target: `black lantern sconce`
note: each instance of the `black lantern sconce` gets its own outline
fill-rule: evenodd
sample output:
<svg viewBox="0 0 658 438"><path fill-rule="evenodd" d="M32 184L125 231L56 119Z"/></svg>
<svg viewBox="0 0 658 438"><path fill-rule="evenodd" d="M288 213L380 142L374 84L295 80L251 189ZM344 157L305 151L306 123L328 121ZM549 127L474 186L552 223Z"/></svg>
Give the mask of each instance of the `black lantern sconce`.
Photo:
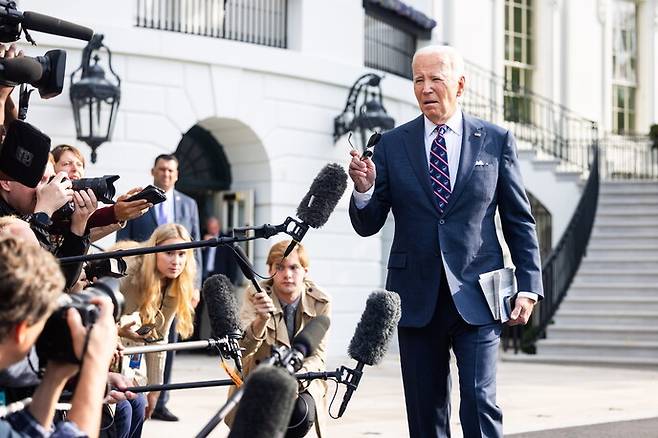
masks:
<svg viewBox="0 0 658 438"><path fill-rule="evenodd" d="M368 131L375 131L379 132L391 129L395 126L395 122L393 118L388 115L383 105L382 92L380 84L382 77L373 73L369 73L359 77L350 90L346 104L342 113L334 119L334 131L333 135L335 143L343 135L351 131L359 131L361 140L361 149L365 148L366 142L366 136Z"/></svg>
<svg viewBox="0 0 658 438"><path fill-rule="evenodd" d="M83 50L81 66L71 74L70 98L73 109L77 139L86 142L92 149L91 162L95 164L97 156L96 150L103 142L110 141L116 119L121 94L120 87L121 80L112 68L111 59L112 54L108 47L102 43L104 36L100 34L95 34ZM109 69L113 77L113 81L107 80L104 69L97 63L100 59L98 53L94 54L92 63L92 53L100 51L103 47L107 53ZM75 82L75 75L81 70L80 78Z"/></svg>

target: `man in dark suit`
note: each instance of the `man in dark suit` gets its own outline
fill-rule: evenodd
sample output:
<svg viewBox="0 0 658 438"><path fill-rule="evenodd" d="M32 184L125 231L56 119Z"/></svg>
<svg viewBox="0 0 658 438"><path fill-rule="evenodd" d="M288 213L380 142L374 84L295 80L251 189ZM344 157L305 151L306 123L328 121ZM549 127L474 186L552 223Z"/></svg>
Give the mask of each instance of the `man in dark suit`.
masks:
<svg viewBox="0 0 658 438"><path fill-rule="evenodd" d="M494 223L496 208L500 213L504 235L512 255L519 292L516 297L510 325L527 323L536 301L543 295L538 246L534 222L521 178L514 139L510 131L462 113L457 101L465 86L463 60L455 49L445 46L431 46L418 50L412 62L414 92L423 115L383 135L372 160L360 160L358 153L352 152L349 173L356 186L350 204L350 216L354 229L362 236L372 236L382 228L390 210L395 218L395 232L388 263L387 289L400 293L402 304L402 316L399 324L398 338L410 436L415 438L450 437L450 351L452 347L458 367L461 404L459 414L464 437L502 437L502 412L496 404L496 365L502 324L494 320L478 283L479 275L503 267L503 258Z"/></svg>
<svg viewBox="0 0 658 438"><path fill-rule="evenodd" d="M238 271L238 266L232 250L228 245L221 245L216 247L211 246L202 249L202 264L203 280L215 274L225 274L233 284L236 286L239 278ZM228 235L221 232L221 225L219 219L211 215L206 221L206 233L204 236L204 240L215 238Z"/></svg>
<svg viewBox="0 0 658 438"><path fill-rule="evenodd" d="M125 227L117 231L117 240L134 240L140 242L147 240L158 226L169 223L177 223L183 225L188 231L193 241L199 239L199 225L198 208L195 200L173 188L178 178L178 160L174 155L163 154L156 157L151 173L154 181L153 185L163 190L167 198L164 202L156 205L145 214L135 219L128 221ZM151 418L167 421L178 421L178 418L167 409L166 404L169 398L169 391L162 391L155 409ZM198 303L201 283L201 259L200 252L197 248L194 253L197 264L197 286L193 306ZM172 351L167 353L164 374L164 383L170 383L174 355ZM175 328L175 319L169 334L169 343L176 342L177 338Z"/></svg>
<svg viewBox="0 0 658 438"><path fill-rule="evenodd" d="M230 246L226 245L220 245L216 247L212 246L202 249L202 280L204 281L209 277L216 274L225 274L235 287L237 286L242 277L234 254ZM195 327L193 339L204 339L210 336L211 331L210 326L209 319L203 297L201 297L195 311ZM205 233L202 239L206 240L223 236L227 236L227 234L221 232L221 225L219 219L213 216L209 216L205 222Z"/></svg>

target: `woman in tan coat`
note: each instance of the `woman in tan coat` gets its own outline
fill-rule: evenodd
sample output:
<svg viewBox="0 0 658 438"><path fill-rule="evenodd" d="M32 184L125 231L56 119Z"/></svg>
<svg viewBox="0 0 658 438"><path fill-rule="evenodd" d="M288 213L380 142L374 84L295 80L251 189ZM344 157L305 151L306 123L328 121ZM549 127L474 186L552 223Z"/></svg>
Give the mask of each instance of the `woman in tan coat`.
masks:
<svg viewBox="0 0 658 438"><path fill-rule="evenodd" d="M245 376L255 368L259 362L271 355L272 346L276 344L290 347L292 338L304 328L310 320L319 315L330 317L331 311L330 297L319 289L307 276L309 261L304 247L300 244L283 260L283 253L291 241L283 241L276 244L271 248L266 262L272 279L261 283L262 293L257 293L252 286L246 289L241 312L241 319L245 332L241 345L245 350L243 354ZM304 437L314 425L318 437L322 436L321 432L327 416L327 383L322 380L314 380L310 382L300 382L299 392L289 426L286 438ZM300 372L326 371L326 346L328 337L326 334L315 353L305 359ZM227 419L227 423L231 423L232 417Z"/></svg>
<svg viewBox="0 0 658 438"><path fill-rule="evenodd" d="M125 296L124 314L138 313L142 326L149 324L153 327L146 335L139 335L134 331L139 328L134 324L126 324L119 329L119 335L132 341L165 343L175 315L178 319L176 330L184 339L193 333L193 308L192 304L196 266L192 250L177 250L139 256L132 259L126 276L121 283L121 290ZM158 227L143 245L147 247L190 242L191 238L184 226L177 224L166 224ZM148 384L162 384L166 352L158 352L145 354ZM159 392L150 392L147 397L147 419L156 405Z"/></svg>

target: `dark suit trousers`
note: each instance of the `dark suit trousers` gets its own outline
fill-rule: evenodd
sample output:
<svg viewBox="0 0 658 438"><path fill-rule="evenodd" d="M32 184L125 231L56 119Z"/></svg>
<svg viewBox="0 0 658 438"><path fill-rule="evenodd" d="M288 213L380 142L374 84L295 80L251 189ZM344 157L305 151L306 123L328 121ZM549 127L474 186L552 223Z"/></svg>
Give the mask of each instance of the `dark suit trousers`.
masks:
<svg viewBox="0 0 658 438"><path fill-rule="evenodd" d="M472 326L465 323L456 309L444 275L442 275L439 297L433 318L428 325L420 328L408 328L400 327L398 331L401 365L410 437L423 438L450 437L450 348L452 348L457 361L461 399L459 415L464 438L474 438L478 437L495 438L502 437L502 411L496 404L496 363L500 338L501 325L497 323L480 326Z"/></svg>
<svg viewBox="0 0 658 438"><path fill-rule="evenodd" d="M175 355L175 351L167 351L163 376L163 384L171 384L171 377L173 362ZM169 399L169 391L161 391L158 400L156 404L156 409L160 410L167 406L166 405ZM168 343L173 343L177 342L178 338L178 334L176 331L176 325L178 319L174 318L168 336Z"/></svg>

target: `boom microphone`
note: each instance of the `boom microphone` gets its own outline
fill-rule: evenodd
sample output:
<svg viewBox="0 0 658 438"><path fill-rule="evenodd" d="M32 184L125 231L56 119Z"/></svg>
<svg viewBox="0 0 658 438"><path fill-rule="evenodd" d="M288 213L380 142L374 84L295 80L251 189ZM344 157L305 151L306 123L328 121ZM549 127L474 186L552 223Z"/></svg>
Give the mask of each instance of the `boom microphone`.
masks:
<svg viewBox="0 0 658 438"><path fill-rule="evenodd" d="M29 11L24 11L22 18L22 27L26 29L41 32L87 41L91 40L94 33L92 29L59 19L51 16Z"/></svg>
<svg viewBox="0 0 658 438"><path fill-rule="evenodd" d="M297 210L297 216L305 225L316 229L321 227L326 223L346 189L347 185L347 175L342 166L335 163L329 163L318 174L312 183L309 190L300 203ZM284 252L284 258L288 256L298 242L293 240Z"/></svg>
<svg viewBox="0 0 658 438"><path fill-rule="evenodd" d="M364 365L374 365L379 363L384 356L390 339L401 316L401 302L398 294L384 290L379 290L371 293L366 303L366 307L358 324L348 349L349 356L357 361L357 367L351 372L347 383L347 389L340 407L337 417L341 417L345 411L353 393L357 388L363 373Z"/></svg>
<svg viewBox="0 0 658 438"><path fill-rule="evenodd" d="M228 437L233 438L279 438L284 436L291 417L295 402L298 384L296 379L283 369L271 366L261 365L256 368L249 376L245 383L244 394L236 412L234 422Z"/></svg>
<svg viewBox="0 0 658 438"><path fill-rule="evenodd" d="M229 279L224 274L219 274L209 277L204 283L202 289L202 293L207 306L210 323L214 336L222 338L225 337L229 340L228 350L224 353L230 354L236 365L237 370L242 372L241 354L238 341L242 336L242 331L241 324L238 313L238 307L232 285Z"/></svg>

